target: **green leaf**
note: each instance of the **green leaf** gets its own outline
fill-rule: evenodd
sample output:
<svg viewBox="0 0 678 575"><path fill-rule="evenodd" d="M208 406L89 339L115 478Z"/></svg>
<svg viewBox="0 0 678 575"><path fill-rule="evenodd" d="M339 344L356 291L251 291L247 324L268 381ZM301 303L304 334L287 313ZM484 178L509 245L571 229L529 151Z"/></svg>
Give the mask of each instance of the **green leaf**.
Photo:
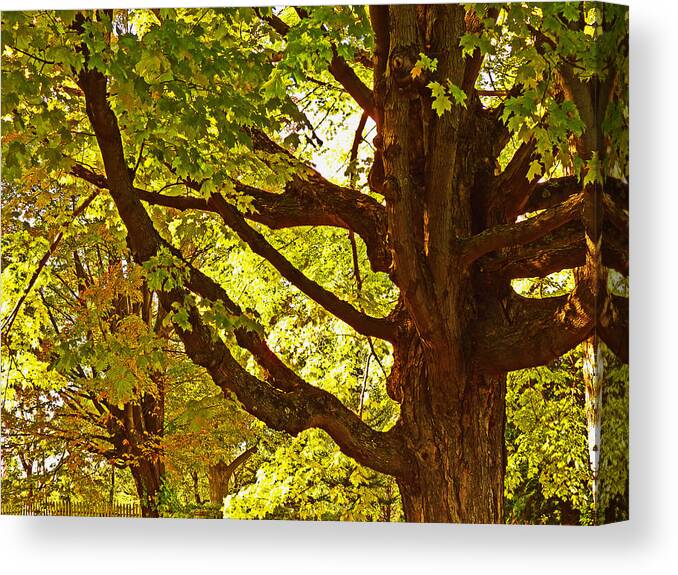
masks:
<svg viewBox="0 0 678 575"><path fill-rule="evenodd" d="M415 64L410 73L413 78L420 76L423 70L431 72L435 72L437 69L437 65L438 63L437 58L430 58L423 53L419 53L419 60Z"/></svg>
<svg viewBox="0 0 678 575"><path fill-rule="evenodd" d="M192 331L192 326L189 320L189 315L188 311L185 307L181 306L173 313L173 321L184 331Z"/></svg>
<svg viewBox="0 0 678 575"><path fill-rule="evenodd" d="M445 95L445 87L438 82L433 81L426 85L432 92L432 97L435 99L439 98Z"/></svg>
<svg viewBox="0 0 678 575"><path fill-rule="evenodd" d="M566 20L570 22L574 22L578 20L580 16L580 11L578 3L572 2L563 2L561 5L561 10L563 15Z"/></svg>
<svg viewBox="0 0 678 575"><path fill-rule="evenodd" d="M280 69L276 68L271 73L269 78L262 86L262 93L269 99L276 98L282 100L286 97L286 83L284 78Z"/></svg>
<svg viewBox="0 0 678 575"><path fill-rule="evenodd" d="M465 108L467 107L466 101L467 95L462 89L452 82L448 80L448 85L449 91L453 98L456 104L460 105Z"/></svg>
<svg viewBox="0 0 678 575"><path fill-rule="evenodd" d="M531 181L542 174L543 170L542 164L537 160L533 160L531 163L526 177L527 177L528 181Z"/></svg>
<svg viewBox="0 0 678 575"><path fill-rule="evenodd" d="M432 81L427 86L432 92L433 101L432 108L440 118L446 111L450 111L452 108L452 103L446 92L445 87L438 82Z"/></svg>
<svg viewBox="0 0 678 575"><path fill-rule="evenodd" d="M600 160L597 152L594 152L590 160L586 164L586 173L583 181L583 185L586 186L589 184L598 183L603 183L602 168Z"/></svg>
<svg viewBox="0 0 678 575"><path fill-rule="evenodd" d="M436 112L439 117L443 115L446 111L450 111L452 108L452 103L448 96L443 94L434 100L432 107Z"/></svg>
<svg viewBox="0 0 678 575"><path fill-rule="evenodd" d="M484 35L477 33L470 33L462 36L460 40L459 44L462 49L462 56L471 56L477 48L483 54L493 53L494 49L490 38Z"/></svg>

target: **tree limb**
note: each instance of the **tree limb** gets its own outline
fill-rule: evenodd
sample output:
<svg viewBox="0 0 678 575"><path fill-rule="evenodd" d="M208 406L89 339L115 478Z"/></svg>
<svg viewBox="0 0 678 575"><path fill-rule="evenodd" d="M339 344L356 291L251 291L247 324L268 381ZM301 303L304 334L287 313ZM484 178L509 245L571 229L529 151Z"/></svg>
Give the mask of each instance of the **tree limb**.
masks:
<svg viewBox="0 0 678 575"><path fill-rule="evenodd" d="M198 209L218 213L231 228L259 255L271 262L281 274L312 299L363 334L389 340L393 337L391 326L387 319L374 318L361 313L352 306L305 276L295 268L257 232L248 225L245 220L221 195L215 194L209 199L165 196L134 188L135 193L142 199L154 203L166 202L164 205L180 209ZM189 288L195 293L213 301L222 301L229 313L239 316L243 315L242 311L218 284L184 260L184 264L190 271ZM264 340L242 330L236 330L236 335L240 344L251 352L272 376L280 379L280 374L284 373L286 378L290 379L288 369L268 347ZM108 188L107 180L103 176L97 175L81 166L75 166L72 173L102 188ZM163 242L177 257L183 259L180 253L170 245Z"/></svg>
<svg viewBox="0 0 678 575"><path fill-rule="evenodd" d="M202 322L194 307L190 313L191 330L187 332L180 330L188 355L197 363L207 369L216 384L226 392L233 392L246 410L274 429L283 430L295 435L304 430L315 427L325 430L337 443L345 453L358 461L384 473L396 475L403 471L405 464L400 438L394 430L387 432L377 432L360 420L357 415L348 409L332 394L303 382L299 383L287 392L276 388L253 376L239 365L221 339L214 341L209 330Z"/></svg>
<svg viewBox="0 0 678 575"><path fill-rule="evenodd" d="M479 370L499 373L547 364L571 349L590 335L595 325L594 314L590 312L594 307L594 296L586 282L582 282L572 293L566 296L543 298L524 298L513 292L500 313L491 314L475 325L472 338L472 357Z"/></svg>
<svg viewBox="0 0 678 575"><path fill-rule="evenodd" d="M362 238L366 245L369 260L373 271L388 271L391 259L390 253L385 243L386 220L384 207L371 197L356 191L336 185L324 179L320 174L313 170L306 179L295 176L287 184L284 193L276 194L236 182L235 187L238 192L253 198L253 211L244 215L247 219L263 224L272 229L280 229L299 226L331 226L352 230ZM171 196L134 187L136 195L145 202L181 210L191 209L215 212L216 208L205 199L189 196ZM96 174L82 165L75 165L71 170L72 174L101 188L108 189L108 182L104 176ZM190 182L187 186L199 190L200 186Z"/></svg>
<svg viewBox="0 0 678 575"><path fill-rule="evenodd" d="M478 268L484 283L492 284L503 283L515 278L545 277L550 274L561 270L575 268L584 264L585 254L585 246L582 226L577 222L572 222L555 230L537 241L495 254L488 254L478 260Z"/></svg>
<svg viewBox="0 0 678 575"><path fill-rule="evenodd" d="M598 326L598 333L601 338L614 353L624 362L628 363L629 359L629 302L628 298L613 295L609 295L600 310Z"/></svg>
<svg viewBox="0 0 678 575"><path fill-rule="evenodd" d="M488 254L477 261L483 285L505 283L510 279L521 278L544 277L552 273L565 269L572 269L585 264L586 246L583 227L579 221L572 221L536 241L513 248L497 254ZM620 244L617 231L604 224L603 231L602 262L605 267L616 270L623 275L628 275L628 248Z"/></svg>
<svg viewBox="0 0 678 575"><path fill-rule="evenodd" d="M536 184L523 208L523 212L531 212L548 208L557 205L572 195L582 191L583 186L576 176L567 176L559 178L554 178ZM608 197L604 200L607 206L614 207L615 210L629 210L628 183L612 177L607 177L602 187L603 193Z"/></svg>
<svg viewBox="0 0 678 575"><path fill-rule="evenodd" d="M510 220L527 210L523 209L526 201L536 184L528 181L527 176L535 147L535 140L529 140L518 148L504 170L494 178L491 192L493 201L489 204L489 209L498 210Z"/></svg>
<svg viewBox="0 0 678 575"><path fill-rule="evenodd" d="M394 336L394 331L388 320L376 318L360 312L352 306L304 275L301 271L296 268L259 233L249 225L238 211L221 196L213 195L208 202L213 205L228 227L235 231L242 240L258 255L265 259L284 277L309 297L328 311L346 323L361 334L391 341Z"/></svg>
<svg viewBox="0 0 678 575"><path fill-rule="evenodd" d="M329 70L332 75L346 90L363 110L373 119L376 117L374 97L373 92L360 79L344 58L338 55L336 48L333 43L332 48L333 56L329 66Z"/></svg>
<svg viewBox="0 0 678 575"><path fill-rule="evenodd" d="M465 61L464 79L461 87L466 93L470 93L474 86L483 64L484 56L480 50L476 48L471 55L466 56ZM483 25L478 16L474 10L468 10L465 16L466 33L481 33L483 29ZM487 17L495 19L499 16L500 11L496 8L490 6L488 10ZM479 91L479 95L497 95L493 93L488 94L485 90L483 94Z"/></svg>
<svg viewBox="0 0 678 575"><path fill-rule="evenodd" d="M494 226L466 240L462 257L464 262L469 263L490 252L504 248L509 248L534 241L577 217L581 213L582 195L578 193L559 205L549 209L532 218L515 223Z"/></svg>

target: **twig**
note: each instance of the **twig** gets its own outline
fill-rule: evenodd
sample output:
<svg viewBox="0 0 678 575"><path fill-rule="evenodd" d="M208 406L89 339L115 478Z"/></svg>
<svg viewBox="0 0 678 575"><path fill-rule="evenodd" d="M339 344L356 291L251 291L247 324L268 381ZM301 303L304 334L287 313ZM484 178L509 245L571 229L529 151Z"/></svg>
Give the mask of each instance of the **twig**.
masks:
<svg viewBox="0 0 678 575"><path fill-rule="evenodd" d="M358 416L362 421L363 408L364 406L364 398L369 371L371 357L373 356L371 351L367 356L364 375L361 389L359 405Z"/></svg>

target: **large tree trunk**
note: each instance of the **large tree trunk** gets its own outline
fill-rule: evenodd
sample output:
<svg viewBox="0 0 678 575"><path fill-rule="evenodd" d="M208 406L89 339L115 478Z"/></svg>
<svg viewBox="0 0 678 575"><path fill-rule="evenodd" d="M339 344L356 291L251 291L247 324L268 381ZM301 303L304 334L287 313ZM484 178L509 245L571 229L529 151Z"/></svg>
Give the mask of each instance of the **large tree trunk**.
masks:
<svg viewBox="0 0 678 575"><path fill-rule="evenodd" d="M430 522L502 523L504 519L503 504L505 457L504 431L505 427L505 377L488 378L475 374L471 367L450 374L443 362L413 338L406 356L399 359L395 376L402 385L401 423L407 442L411 465L406 474L397 477L407 521Z"/></svg>
<svg viewBox="0 0 678 575"><path fill-rule="evenodd" d="M465 66L457 40L465 31L463 7L389 6L387 24L377 28L377 44L389 45L389 52L376 68L386 71L375 85L375 100L383 109L383 118L377 117L379 136L371 184L385 196L393 263L391 276L400 288L402 308L399 336L394 344L395 365L389 381L389 393L401 406L401 427L409 462L405 472L397 476L407 521L424 522L502 523L503 519L505 373L500 369L480 371L471 359L470 329L498 294L476 291L473 279L475 271L463 251L463 242L487 223L472 202L474 188L483 187L491 175L493 139L481 121L473 122L460 104L440 116L433 112L430 92L417 85L409 71L425 49L437 57L437 76L458 86L465 86ZM467 109L477 107L479 102L470 101Z"/></svg>
<svg viewBox="0 0 678 575"><path fill-rule="evenodd" d="M231 472L227 471L228 466L224 461L220 461L208 468L208 475L210 498L210 503L215 506L221 506L225 497L228 493L228 485L230 480Z"/></svg>

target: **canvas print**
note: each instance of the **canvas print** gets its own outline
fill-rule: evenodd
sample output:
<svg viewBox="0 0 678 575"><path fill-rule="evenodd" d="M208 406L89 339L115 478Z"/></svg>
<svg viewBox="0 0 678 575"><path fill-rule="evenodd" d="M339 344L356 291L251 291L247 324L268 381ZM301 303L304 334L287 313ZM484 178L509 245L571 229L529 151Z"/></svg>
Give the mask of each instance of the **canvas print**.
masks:
<svg viewBox="0 0 678 575"><path fill-rule="evenodd" d="M485 4L274 6L204 8L8 11L2 13L2 374L1 507L3 514L357 521L596 525L628 519L628 7L596 2L518 2Z"/></svg>

